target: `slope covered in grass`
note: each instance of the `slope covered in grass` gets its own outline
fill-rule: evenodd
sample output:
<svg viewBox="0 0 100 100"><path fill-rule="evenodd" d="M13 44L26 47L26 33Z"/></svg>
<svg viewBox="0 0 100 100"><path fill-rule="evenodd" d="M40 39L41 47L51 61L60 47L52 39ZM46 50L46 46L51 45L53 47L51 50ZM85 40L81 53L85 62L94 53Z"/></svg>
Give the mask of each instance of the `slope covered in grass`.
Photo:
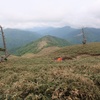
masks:
<svg viewBox="0 0 100 100"><path fill-rule="evenodd" d="M37 53L41 51L43 49L49 47L55 47L53 46L57 47L61 47L70 45L72 44L67 41L63 39L52 36L48 36L50 35L46 36L45 36L34 42L32 42L23 47L20 48L16 50L15 54L20 55L22 55L28 53Z"/></svg>
<svg viewBox="0 0 100 100"><path fill-rule="evenodd" d="M67 47L65 47L53 53L52 56L54 55L55 56L63 56L61 57L65 56L76 57L80 55L86 55L84 54L93 56L100 55L100 42L97 43L89 43L85 45L75 45Z"/></svg>
<svg viewBox="0 0 100 100"><path fill-rule="evenodd" d="M14 29L6 28L8 29L4 29L4 33L6 42L6 45L8 50L13 50L11 49L15 50L14 49L22 46L27 44L40 38L41 37L43 37L41 35L35 32L25 31L27 30ZM3 47L2 37L0 34L0 48L2 46ZM1 35L1 31L0 33Z"/></svg>
<svg viewBox="0 0 100 100"><path fill-rule="evenodd" d="M6 62L0 63L0 99L3 100L51 100L100 100L100 57L99 55L91 56L83 56L79 58L74 57L79 54L78 50L82 51L79 53L84 53L82 45L78 45L76 46L72 46L64 48L53 53L51 55L38 57L29 58L15 57L9 57L9 60ZM94 44L88 44L84 49L87 50L88 54L100 54L100 50L99 43L97 45L96 42L94 46ZM58 62L53 59L59 55L62 56L66 55L67 56L68 55L75 58L76 59L61 61L63 62Z"/></svg>

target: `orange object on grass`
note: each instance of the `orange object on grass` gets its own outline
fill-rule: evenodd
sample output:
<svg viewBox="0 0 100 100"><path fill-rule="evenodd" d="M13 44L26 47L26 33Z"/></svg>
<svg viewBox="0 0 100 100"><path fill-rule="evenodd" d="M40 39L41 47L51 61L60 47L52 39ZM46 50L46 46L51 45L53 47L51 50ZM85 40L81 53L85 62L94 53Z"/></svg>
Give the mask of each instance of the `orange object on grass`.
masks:
<svg viewBox="0 0 100 100"><path fill-rule="evenodd" d="M58 61L62 61L62 57L60 57L56 60Z"/></svg>

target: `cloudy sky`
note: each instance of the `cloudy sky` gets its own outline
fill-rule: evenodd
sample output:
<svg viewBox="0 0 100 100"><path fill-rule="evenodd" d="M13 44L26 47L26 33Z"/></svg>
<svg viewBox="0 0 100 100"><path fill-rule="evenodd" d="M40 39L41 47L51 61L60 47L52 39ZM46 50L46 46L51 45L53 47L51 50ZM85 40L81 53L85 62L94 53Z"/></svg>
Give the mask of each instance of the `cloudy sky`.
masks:
<svg viewBox="0 0 100 100"><path fill-rule="evenodd" d="M0 25L7 28L7 27L12 28L30 28L34 27L49 26L60 27L64 26L81 27L95 27L100 28L100 0L0 0Z"/></svg>

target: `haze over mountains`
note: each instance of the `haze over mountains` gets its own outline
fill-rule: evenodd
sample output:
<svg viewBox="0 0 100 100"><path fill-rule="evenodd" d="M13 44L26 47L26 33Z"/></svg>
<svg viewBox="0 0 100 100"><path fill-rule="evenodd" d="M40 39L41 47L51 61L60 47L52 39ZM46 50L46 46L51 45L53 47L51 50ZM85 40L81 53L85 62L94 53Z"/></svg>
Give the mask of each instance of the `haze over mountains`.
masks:
<svg viewBox="0 0 100 100"><path fill-rule="evenodd" d="M31 42L36 40L44 36L48 35L53 36L64 39L72 43L73 44L78 44L82 43L82 38L81 29L72 28L68 26L64 26L66 27L57 27L59 28L55 27L57 28L53 27L39 27L25 30L15 29L4 29L5 36L7 45L7 47L9 50L21 47L25 45L30 43ZM100 29L98 28L99 29L95 28L84 28L84 32L87 40L87 42L100 42ZM2 46L2 39L0 35L0 46Z"/></svg>
<svg viewBox="0 0 100 100"><path fill-rule="evenodd" d="M64 26L66 27L55 28L51 27L44 29L39 28L41 29L37 28L39 29L33 29L38 33L39 33L43 35L49 35L54 36L65 39L73 43L74 44L78 44L82 43L82 38L83 38L81 33L81 29L79 27L79 29L68 27L70 26ZM85 29L84 27L84 32L87 39L87 42L100 42L100 29L98 28L90 28L86 27Z"/></svg>

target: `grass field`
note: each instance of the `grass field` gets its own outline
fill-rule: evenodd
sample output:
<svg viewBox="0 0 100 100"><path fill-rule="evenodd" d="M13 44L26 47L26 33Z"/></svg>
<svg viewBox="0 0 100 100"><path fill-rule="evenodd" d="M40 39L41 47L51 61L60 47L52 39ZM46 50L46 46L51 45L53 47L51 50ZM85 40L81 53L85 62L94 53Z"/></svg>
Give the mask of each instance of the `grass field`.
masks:
<svg viewBox="0 0 100 100"><path fill-rule="evenodd" d="M21 57L9 57L8 61L0 63L0 100L100 100L100 43L92 43L84 46L82 45L73 46L65 47L46 56L36 57L27 58ZM55 60L53 60L57 57L71 57L73 59L68 59L66 58L64 61L58 62Z"/></svg>

